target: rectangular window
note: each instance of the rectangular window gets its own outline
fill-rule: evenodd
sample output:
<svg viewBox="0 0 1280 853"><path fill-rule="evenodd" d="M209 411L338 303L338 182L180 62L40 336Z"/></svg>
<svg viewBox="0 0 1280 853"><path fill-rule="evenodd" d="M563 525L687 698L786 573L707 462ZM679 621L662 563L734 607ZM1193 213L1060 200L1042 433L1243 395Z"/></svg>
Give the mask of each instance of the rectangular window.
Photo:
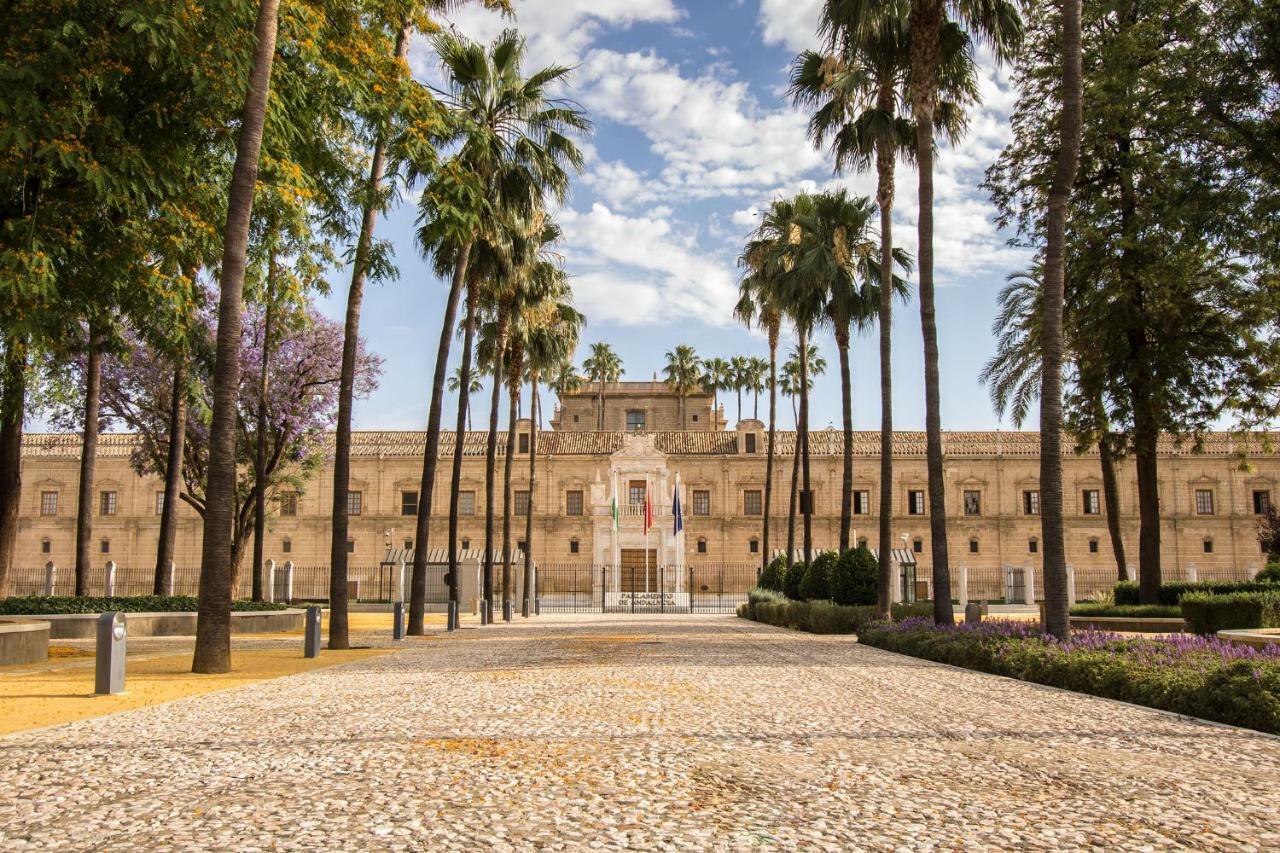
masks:
<svg viewBox="0 0 1280 853"><path fill-rule="evenodd" d="M744 436L745 452L748 453L753 454L757 452L756 433L748 433Z"/></svg>
<svg viewBox="0 0 1280 853"><path fill-rule="evenodd" d="M801 489L798 493L798 509L800 513L816 514L816 510L814 504L814 496L812 490L805 490Z"/></svg>
<svg viewBox="0 0 1280 853"><path fill-rule="evenodd" d="M1040 515L1040 498L1038 490L1025 490L1023 493L1023 510L1025 515Z"/></svg>
<svg viewBox="0 0 1280 853"><path fill-rule="evenodd" d="M1255 490L1252 492L1253 506L1253 512L1257 515L1265 515L1269 512L1270 506L1270 490Z"/></svg>
<svg viewBox="0 0 1280 853"><path fill-rule="evenodd" d="M747 516L758 516L762 514L762 491L752 489L743 491L743 514Z"/></svg>
<svg viewBox="0 0 1280 853"><path fill-rule="evenodd" d="M514 492L514 511L517 516L527 515L529 512L529 491L525 490L518 490Z"/></svg>
<svg viewBox="0 0 1280 853"><path fill-rule="evenodd" d="M277 498L280 508L280 515L288 517L296 516L298 511L298 497L297 493L285 493L280 495Z"/></svg>
<svg viewBox="0 0 1280 853"><path fill-rule="evenodd" d="M401 491L401 507L400 514L403 516L409 516L416 517L418 512L419 498L419 491Z"/></svg>
<svg viewBox="0 0 1280 853"><path fill-rule="evenodd" d="M920 539L915 539L913 542L913 553L923 553L923 541Z"/></svg>
<svg viewBox="0 0 1280 853"><path fill-rule="evenodd" d="M965 516L976 516L981 514L981 493L977 490L965 490L963 493L963 507Z"/></svg>
<svg viewBox="0 0 1280 853"><path fill-rule="evenodd" d="M979 541L975 539L971 539L969 542L969 553L974 554L979 553Z"/></svg>
<svg viewBox="0 0 1280 853"><path fill-rule="evenodd" d="M347 542L347 553L355 553L356 548L354 540L349 539Z"/></svg>
<svg viewBox="0 0 1280 853"><path fill-rule="evenodd" d="M1087 489L1082 491L1082 512L1086 515L1099 515L1101 512L1100 499L1100 492L1096 489Z"/></svg>
<svg viewBox="0 0 1280 853"><path fill-rule="evenodd" d="M155 515L159 516L163 514L165 491L157 491L155 494Z"/></svg>
<svg viewBox="0 0 1280 853"><path fill-rule="evenodd" d="M571 539L569 542L569 552L572 554L579 554L579 540L575 539Z"/></svg>
<svg viewBox="0 0 1280 853"><path fill-rule="evenodd" d="M290 539L284 539L282 542L282 553L291 553L292 543Z"/></svg>
<svg viewBox="0 0 1280 853"><path fill-rule="evenodd" d="M749 540L749 549L750 553L754 554L759 553L759 540L752 538L754 539Z"/></svg>
<svg viewBox="0 0 1280 853"><path fill-rule="evenodd" d="M1099 543L1097 539L1089 539L1089 553L1099 553Z"/></svg>
<svg viewBox="0 0 1280 853"><path fill-rule="evenodd" d="M1029 553L1038 553L1038 540L1034 539L1028 540L1028 547Z"/></svg>
<svg viewBox="0 0 1280 853"><path fill-rule="evenodd" d="M56 516L58 509L58 497L59 493L56 491L45 491L41 493L40 514L43 516Z"/></svg>
<svg viewBox="0 0 1280 853"><path fill-rule="evenodd" d="M580 490L571 490L566 492L566 514L570 516L583 516L584 506L583 492Z"/></svg>
<svg viewBox="0 0 1280 853"><path fill-rule="evenodd" d="M113 491L102 491L100 494L100 515L105 516L113 516L117 514L117 492Z"/></svg>
<svg viewBox="0 0 1280 853"><path fill-rule="evenodd" d="M348 491L347 496L347 511L349 516L356 516L361 515L362 509L362 491Z"/></svg>
<svg viewBox="0 0 1280 853"><path fill-rule="evenodd" d="M529 453L529 433L520 433L518 436L518 453L525 454Z"/></svg>
<svg viewBox="0 0 1280 853"><path fill-rule="evenodd" d="M907 492L908 498L908 515L925 515L925 494L923 490L911 490Z"/></svg>
<svg viewBox="0 0 1280 853"><path fill-rule="evenodd" d="M47 554L51 553L51 541L48 539L43 539L41 545L41 551L43 554Z"/></svg>
<svg viewBox="0 0 1280 853"><path fill-rule="evenodd" d="M706 554L708 549L707 542L705 539L700 538L697 543L697 552L701 554Z"/></svg>
<svg viewBox="0 0 1280 853"><path fill-rule="evenodd" d="M858 490L853 492L853 514L858 515L866 515L870 513L870 490Z"/></svg>
<svg viewBox="0 0 1280 853"><path fill-rule="evenodd" d="M1213 495L1213 491L1209 489L1197 489L1195 492L1195 502L1196 514L1201 515L1214 515Z"/></svg>
<svg viewBox="0 0 1280 853"><path fill-rule="evenodd" d="M1213 541L1208 539L1203 541L1203 549L1204 553L1209 554L1213 553Z"/></svg>
<svg viewBox="0 0 1280 853"><path fill-rule="evenodd" d="M101 553L106 554L110 553L110 542L107 538L100 541L100 549Z"/></svg>
<svg viewBox="0 0 1280 853"><path fill-rule="evenodd" d="M405 539L403 543L404 549L406 551L413 551L413 539Z"/></svg>
<svg viewBox="0 0 1280 853"><path fill-rule="evenodd" d="M710 515L710 494L709 490L693 490L693 504L692 511L695 516L706 516Z"/></svg>
<svg viewBox="0 0 1280 853"><path fill-rule="evenodd" d="M644 504L646 492L646 481L630 481L628 485L628 501L630 505L638 507Z"/></svg>
<svg viewBox="0 0 1280 853"><path fill-rule="evenodd" d="M641 432L645 430L646 424L645 411L640 411L632 410L626 412L626 428L628 432Z"/></svg>
<svg viewBox="0 0 1280 853"><path fill-rule="evenodd" d="M458 495L458 514L461 516L474 516L476 511L475 503L476 493L473 489L468 491L460 491Z"/></svg>
<svg viewBox="0 0 1280 853"><path fill-rule="evenodd" d="M471 546L471 540L468 538L463 538L460 542L460 546L461 550L466 551L470 550Z"/></svg>

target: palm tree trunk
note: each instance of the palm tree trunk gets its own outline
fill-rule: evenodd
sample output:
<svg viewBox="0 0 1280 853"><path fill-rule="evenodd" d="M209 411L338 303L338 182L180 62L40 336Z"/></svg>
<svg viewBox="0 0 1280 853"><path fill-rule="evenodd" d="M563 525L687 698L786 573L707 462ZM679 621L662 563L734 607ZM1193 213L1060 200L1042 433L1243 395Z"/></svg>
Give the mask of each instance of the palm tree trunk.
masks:
<svg viewBox="0 0 1280 853"><path fill-rule="evenodd" d="M260 0L251 68L229 194L223 254L208 460L208 474L196 643L192 671L200 673L222 673L230 670L231 541L234 527L236 476L236 407L240 376L239 354L242 321L241 308L248 238L276 39L279 0Z"/></svg>
<svg viewBox="0 0 1280 853"><path fill-rule="evenodd" d="M938 47L944 11L940 0L913 0L910 22L913 78L912 88L913 110L916 120L916 153L919 181L918 245L919 291L924 358L926 410L926 447L931 539L934 619L937 624L953 624L954 616L951 601L940 407L940 383L934 286L933 217L934 109L936 104Z"/></svg>
<svg viewBox="0 0 1280 853"><path fill-rule="evenodd" d="M471 244L466 244L458 253L445 310L438 348L428 417L427 432L415 533L415 547L412 573L409 623L407 631L408 635L423 635L425 631L425 606L431 511L438 453L441 412L447 376L447 367L459 300L465 283Z"/></svg>
<svg viewBox="0 0 1280 853"><path fill-rule="evenodd" d="M27 348L25 340L17 335L9 335L5 341L3 371L0 387L0 601L8 595L8 580L16 541L21 491L21 451L26 388Z"/></svg>
<svg viewBox="0 0 1280 853"><path fill-rule="evenodd" d="M839 551L842 555L849 548L850 532L852 521L853 462L853 427L851 405L851 374L849 358L849 327L847 323L837 324L836 339L840 365L842 392L843 459L839 541Z"/></svg>
<svg viewBox="0 0 1280 853"><path fill-rule="evenodd" d="M1107 526L1116 563L1117 579L1122 581L1127 579L1127 564L1121 527L1119 491L1113 445L1113 438L1109 430L1104 429L1099 439L1099 447Z"/></svg>
<svg viewBox="0 0 1280 853"><path fill-rule="evenodd" d="M486 607L491 608L493 600L493 585L495 522L496 455L499 420L499 410L504 373L504 360L508 322L508 311L504 305L499 310L493 369L493 387L490 403L490 413L486 449L486 505L482 594Z"/></svg>
<svg viewBox="0 0 1280 853"><path fill-rule="evenodd" d="M801 504L803 519L803 552L806 565L812 565L812 524L813 498L810 475L809 420L809 405L808 340L807 331L802 325L800 329L800 404L799 415L801 426L802 456L803 498Z"/></svg>
<svg viewBox="0 0 1280 853"><path fill-rule="evenodd" d="M776 435L776 354L778 333L774 324L770 324L768 332L770 353L769 358L770 366L769 389L769 422L768 443L766 451L766 478L764 496L762 534L762 555L761 572L767 567L771 559L770 554L771 503L773 487L773 475Z"/></svg>
<svg viewBox="0 0 1280 853"><path fill-rule="evenodd" d="M797 505L797 498L799 486L801 447L802 447L799 416L795 396L792 400L793 414L793 420L795 424L795 436L790 483L790 496L788 520L788 532L786 561L789 570L794 563Z"/></svg>
<svg viewBox="0 0 1280 853"><path fill-rule="evenodd" d="M178 502L182 486L182 474L185 446L186 406L187 401L185 353L179 353L175 358L168 437L165 484L157 552L157 558L153 580L153 595L161 596L168 590L176 535Z"/></svg>
<svg viewBox="0 0 1280 853"><path fill-rule="evenodd" d="M741 422L742 404L742 387L738 385L736 389L737 397L737 422Z"/></svg>
<svg viewBox="0 0 1280 853"><path fill-rule="evenodd" d="M525 520L524 579L522 601L522 617L530 617L534 581L533 566L533 540L535 496L537 484L537 452L539 399L538 394L538 371L534 368L530 373L531 400L530 404L529 478L527 508Z"/></svg>
<svg viewBox="0 0 1280 853"><path fill-rule="evenodd" d="M1040 417L1040 480L1045 596L1044 629L1054 636L1065 640L1069 634L1069 608L1063 522L1062 447L1062 376L1066 217L1079 156L1082 116L1080 17L1082 0L1062 0L1063 60L1059 150L1048 198L1044 276L1042 295L1042 371Z"/></svg>
<svg viewBox="0 0 1280 853"><path fill-rule="evenodd" d="M516 448L519 386L517 382L508 381L509 395L509 419L504 468L503 498L502 581L503 621L510 621L513 608L513 569L511 559L512 527L512 471ZM518 375L519 356L512 352L512 364L507 371L512 373L512 367L516 368L514 372Z"/></svg>
<svg viewBox="0 0 1280 853"><path fill-rule="evenodd" d="M461 359L454 455L452 462L448 532L449 586L449 600L461 607L458 547L459 501L471 381L471 366L477 311L478 292L474 286L467 286L467 311L464 323L464 347Z"/></svg>
<svg viewBox="0 0 1280 853"><path fill-rule="evenodd" d="M259 396L256 417L254 478L254 533L252 575L252 600L263 601L263 561L265 548L267 439L268 427L268 396L270 387L269 370L274 312L273 284L276 270L276 258L273 248L268 263L268 273L266 282L262 356L258 392Z"/></svg>
<svg viewBox="0 0 1280 853"><path fill-rule="evenodd" d="M83 438L79 480L76 541L75 596L88 596L88 576L91 565L91 543L93 528L93 511L94 481L98 440L101 393L101 354L102 340L95 321L91 320L86 365Z"/></svg>
<svg viewBox="0 0 1280 853"><path fill-rule="evenodd" d="M893 464L893 427L891 346L892 336L893 267L892 210L894 195L895 150L891 144L883 142L877 147L877 168L878 172L877 195L880 211L880 255L879 338L881 414L880 445L880 470L877 616L884 619L891 618L891 587L894 582L892 558ZM895 100L892 86L881 89L880 108L891 111Z"/></svg>
<svg viewBox="0 0 1280 853"><path fill-rule="evenodd" d="M348 560L346 544L349 533L347 497L350 481L350 455L354 397L355 366L359 345L359 330L364 288L366 283L373 237L380 206L378 202L380 188L386 172L386 140L380 132L375 142L362 215L362 222L354 256L346 310L336 429L331 510L329 649L349 649L349 628L347 590ZM407 59L412 24L406 20L397 37L394 54L398 60Z"/></svg>

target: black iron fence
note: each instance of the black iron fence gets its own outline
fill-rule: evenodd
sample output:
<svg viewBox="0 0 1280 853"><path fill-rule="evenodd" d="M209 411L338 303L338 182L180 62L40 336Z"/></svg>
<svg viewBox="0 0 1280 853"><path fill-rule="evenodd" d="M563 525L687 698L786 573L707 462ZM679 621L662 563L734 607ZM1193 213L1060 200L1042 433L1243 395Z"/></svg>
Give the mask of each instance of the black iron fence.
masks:
<svg viewBox="0 0 1280 853"><path fill-rule="evenodd" d="M602 566L586 564L552 564L538 567L535 590L540 612L553 613L730 613L747 600L747 594L756 584L759 567L755 564L736 565L646 566Z"/></svg>

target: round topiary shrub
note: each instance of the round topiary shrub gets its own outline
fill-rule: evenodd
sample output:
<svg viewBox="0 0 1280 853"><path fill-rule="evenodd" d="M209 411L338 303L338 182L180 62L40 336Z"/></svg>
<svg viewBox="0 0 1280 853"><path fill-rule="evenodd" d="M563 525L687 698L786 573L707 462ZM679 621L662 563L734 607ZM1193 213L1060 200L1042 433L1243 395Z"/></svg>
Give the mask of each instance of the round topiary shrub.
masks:
<svg viewBox="0 0 1280 853"><path fill-rule="evenodd" d="M1280 562L1269 562L1267 566L1256 575L1255 581L1262 582L1271 582L1280 583Z"/></svg>
<svg viewBox="0 0 1280 853"><path fill-rule="evenodd" d="M801 590L805 599L811 601L829 601L831 597L829 581L831 575L838 560L838 556L835 551L823 551L816 556L807 571L801 586Z"/></svg>
<svg viewBox="0 0 1280 853"><path fill-rule="evenodd" d="M801 561L796 561L785 572L783 580L783 592L789 598L796 601L803 601L803 585L808 566Z"/></svg>
<svg viewBox="0 0 1280 853"><path fill-rule="evenodd" d="M856 548L847 550L839 558L830 577L830 590L832 599L835 603L845 605L871 605L877 602L879 579L879 568L877 559L864 544Z"/></svg>
<svg viewBox="0 0 1280 853"><path fill-rule="evenodd" d="M787 570L785 556L779 555L772 560L762 572L758 583L758 587L781 593L785 591L784 583Z"/></svg>

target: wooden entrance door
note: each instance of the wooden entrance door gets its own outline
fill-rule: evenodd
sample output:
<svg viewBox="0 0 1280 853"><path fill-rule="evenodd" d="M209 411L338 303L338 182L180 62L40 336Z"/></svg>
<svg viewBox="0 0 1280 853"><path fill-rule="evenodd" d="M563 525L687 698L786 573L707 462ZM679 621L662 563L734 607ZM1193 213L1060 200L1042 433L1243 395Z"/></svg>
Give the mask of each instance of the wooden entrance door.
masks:
<svg viewBox="0 0 1280 853"><path fill-rule="evenodd" d="M620 549L620 592L646 592L645 568L646 564L645 549ZM658 578L656 549L648 549L648 591L656 591Z"/></svg>

